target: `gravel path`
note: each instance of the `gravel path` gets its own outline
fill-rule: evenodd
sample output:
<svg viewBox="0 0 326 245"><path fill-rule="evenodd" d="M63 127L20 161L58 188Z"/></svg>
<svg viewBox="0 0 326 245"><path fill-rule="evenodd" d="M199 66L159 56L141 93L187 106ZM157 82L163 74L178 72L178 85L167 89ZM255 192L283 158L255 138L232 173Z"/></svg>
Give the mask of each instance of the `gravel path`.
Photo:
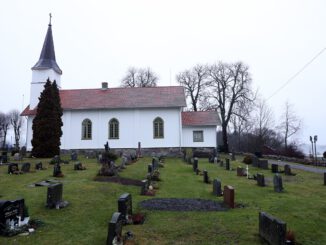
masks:
<svg viewBox="0 0 326 245"><path fill-rule="evenodd" d="M140 206L146 209L153 210L176 211L227 211L227 208L221 203L216 202L211 200L197 199L175 198L154 198L152 199L145 200L141 202L140 201Z"/></svg>
<svg viewBox="0 0 326 245"><path fill-rule="evenodd" d="M321 169L309 166L303 165L292 164L287 162L278 161L274 160L268 160L269 164L276 164L282 166L286 165L287 164L291 166L291 168L296 169L302 170L315 173L322 173L326 172L326 169Z"/></svg>

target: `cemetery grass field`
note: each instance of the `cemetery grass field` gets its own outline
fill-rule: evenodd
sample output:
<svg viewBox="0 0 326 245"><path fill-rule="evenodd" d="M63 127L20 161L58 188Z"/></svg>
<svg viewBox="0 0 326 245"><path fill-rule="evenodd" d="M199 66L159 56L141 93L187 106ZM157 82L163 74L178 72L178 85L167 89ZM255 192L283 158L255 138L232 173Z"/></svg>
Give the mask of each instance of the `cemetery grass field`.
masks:
<svg viewBox="0 0 326 245"><path fill-rule="evenodd" d="M140 187L134 186L128 186L106 182L97 182L93 180L100 168L95 159L84 159L79 156L79 160L87 167L87 171L73 171L73 162L61 166L64 178L52 178L53 166L48 164L49 159L25 159L21 162L32 162L31 173L20 175L7 175L8 166L0 165L0 199L5 200L24 198L31 218L43 220L44 224L34 233L28 236L0 237L0 244L22 244L26 245L33 244L86 244L106 244L108 224L113 212L117 211L117 201L120 195L127 192L132 194L133 212L145 213L146 219L144 225L128 225L123 227L123 233L129 230L135 234L135 244L147 245L176 244L184 245L193 244L266 244L258 237L258 211L264 211L286 222L287 228L293 230L298 244L326 244L326 186L323 186L323 175L294 170L295 176L283 176L284 193L274 193L271 170L263 170L251 167L250 174L260 172L265 175L266 187L258 187L255 181L236 176L236 171L228 171L218 165L210 164L207 159L199 159L199 170L207 169L210 180L218 177L223 185L232 185L235 189L235 202L241 207L222 212L215 211L205 212L148 211L140 208L138 202L152 198L148 196L140 196ZM160 169L161 179L158 190L155 197L164 198L199 198L223 201L223 197L215 197L212 193L212 184L203 184L203 176L197 176L192 170L192 166L184 163L181 159L173 158L166 158L165 167ZM59 210L45 208L47 187L28 187L32 184L47 179L59 179L63 184L63 199L70 203L69 207ZM151 158L142 158L121 172L119 176L142 180L147 172L147 164L151 162ZM47 169L42 171L34 171L34 164L41 160ZM244 166L240 161L231 161L231 167Z"/></svg>

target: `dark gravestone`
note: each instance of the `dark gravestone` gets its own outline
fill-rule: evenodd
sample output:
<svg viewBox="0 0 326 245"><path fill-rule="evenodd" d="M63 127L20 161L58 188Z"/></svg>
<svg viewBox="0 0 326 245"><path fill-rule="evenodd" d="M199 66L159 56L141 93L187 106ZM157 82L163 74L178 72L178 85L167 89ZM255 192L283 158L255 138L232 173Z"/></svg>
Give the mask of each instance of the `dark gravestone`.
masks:
<svg viewBox="0 0 326 245"><path fill-rule="evenodd" d="M46 207L50 208L54 208L58 209L66 207L68 204L68 202L62 200L63 186L63 184L61 183L56 183L51 185L50 185L47 190L47 202Z"/></svg>
<svg viewBox="0 0 326 245"><path fill-rule="evenodd" d="M245 176L245 169L242 167L237 167L237 176Z"/></svg>
<svg viewBox="0 0 326 245"><path fill-rule="evenodd" d="M326 172L324 172L324 185L326 185Z"/></svg>
<svg viewBox="0 0 326 245"><path fill-rule="evenodd" d="M285 166L284 164L284 174L287 175L292 175L291 170L291 169L290 165L286 164Z"/></svg>
<svg viewBox="0 0 326 245"><path fill-rule="evenodd" d="M124 223L127 223L128 219L131 218L132 214L132 198L131 194L127 193L125 193L121 195L118 200L118 212L120 212L122 216L123 220L124 218Z"/></svg>
<svg viewBox="0 0 326 245"><path fill-rule="evenodd" d="M153 169L152 165L148 164L148 172L150 175L153 171Z"/></svg>
<svg viewBox="0 0 326 245"><path fill-rule="evenodd" d="M147 192L149 187L149 183L147 179L146 180L142 180L141 190L140 195L146 195Z"/></svg>
<svg viewBox="0 0 326 245"><path fill-rule="evenodd" d="M276 174L273 179L274 189L275 192L282 192L283 190L282 177L280 175Z"/></svg>
<svg viewBox="0 0 326 245"><path fill-rule="evenodd" d="M224 186L224 190L223 194L224 198L224 202L228 207L233 208L235 207L234 198L235 200L235 194L234 189L233 187L228 185L229 186Z"/></svg>
<svg viewBox="0 0 326 245"><path fill-rule="evenodd" d="M6 151L3 151L1 156L2 162L3 163L7 163L8 161L8 156Z"/></svg>
<svg viewBox="0 0 326 245"><path fill-rule="evenodd" d="M265 186L265 182L264 175L260 173L257 173L256 177L257 181L257 185L263 187Z"/></svg>
<svg viewBox="0 0 326 245"><path fill-rule="evenodd" d="M214 179L213 184L213 194L216 196L222 196L221 183L222 182L218 179Z"/></svg>
<svg viewBox="0 0 326 245"><path fill-rule="evenodd" d="M253 155L252 156L252 166L255 167L259 167L259 162L260 162L257 156Z"/></svg>
<svg viewBox="0 0 326 245"><path fill-rule="evenodd" d="M285 245L286 243L286 223L273 217L268 214L264 212L259 212L259 235L270 244L273 245Z"/></svg>
<svg viewBox="0 0 326 245"><path fill-rule="evenodd" d="M122 230L123 222L123 218L121 214L122 213L116 212L112 215L111 221L109 223L107 241L107 245L119 244L123 244Z"/></svg>
<svg viewBox="0 0 326 245"><path fill-rule="evenodd" d="M77 152L72 152L71 155L71 160L73 161L77 161L78 157Z"/></svg>
<svg viewBox="0 0 326 245"><path fill-rule="evenodd" d="M227 157L225 160L226 160L225 168L226 170L230 170L230 161Z"/></svg>
<svg viewBox="0 0 326 245"><path fill-rule="evenodd" d="M16 163L10 163L8 166L8 174L14 174L18 172L19 172L18 164Z"/></svg>
<svg viewBox="0 0 326 245"><path fill-rule="evenodd" d="M35 169L38 170L43 170L42 162L38 162L40 163L35 164Z"/></svg>
<svg viewBox="0 0 326 245"><path fill-rule="evenodd" d="M272 173L278 173L278 165L277 164L273 164L271 165Z"/></svg>
<svg viewBox="0 0 326 245"><path fill-rule="evenodd" d="M77 161L74 165L74 170L86 170L86 167L83 166L82 163L78 162Z"/></svg>
<svg viewBox="0 0 326 245"><path fill-rule="evenodd" d="M7 233L11 231L9 230L13 230L19 227L19 221L23 221L25 217L24 210L24 199L17 199L19 200L12 201L4 200L0 200L0 234L6 235L10 235Z"/></svg>
<svg viewBox="0 0 326 245"><path fill-rule="evenodd" d="M268 160L259 160L259 166L257 167L264 169L268 169Z"/></svg>
<svg viewBox="0 0 326 245"><path fill-rule="evenodd" d="M198 168L198 158L194 158L193 161L193 170L195 173Z"/></svg>
<svg viewBox="0 0 326 245"><path fill-rule="evenodd" d="M205 183L209 183L209 178L207 170L204 170L203 173L203 182Z"/></svg>
<svg viewBox="0 0 326 245"><path fill-rule="evenodd" d="M59 163L58 163L54 165L53 172L53 176L56 177L62 177L63 175L61 171L61 167Z"/></svg>
<svg viewBox="0 0 326 245"><path fill-rule="evenodd" d="M30 170L30 168L31 164L29 163L24 163L22 166L21 171L25 173L29 172Z"/></svg>

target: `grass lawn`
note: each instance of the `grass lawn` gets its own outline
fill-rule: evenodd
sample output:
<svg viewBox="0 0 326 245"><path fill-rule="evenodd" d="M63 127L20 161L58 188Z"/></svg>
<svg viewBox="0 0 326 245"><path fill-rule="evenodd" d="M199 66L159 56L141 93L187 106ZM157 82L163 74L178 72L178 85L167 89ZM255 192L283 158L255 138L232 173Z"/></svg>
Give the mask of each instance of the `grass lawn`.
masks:
<svg viewBox="0 0 326 245"><path fill-rule="evenodd" d="M63 178L58 178L63 184L63 199L70 202L69 206L60 210L50 210L45 208L47 187L28 187L33 183L52 178L53 165L48 165L49 159L41 159L47 170L34 172L21 175L7 175L7 166L0 166L0 200L12 200L21 197L25 198L31 218L41 219L45 224L30 236L0 237L0 244L45 244L105 244L107 236L108 222L111 218L113 212L117 211L117 201L120 195L127 192L132 194L133 202L133 212L142 212L146 214L146 220L143 225L125 226L123 232L130 230L135 234L136 244L181 244L201 244L205 245L214 244L263 244L258 235L258 211L264 211L286 222L288 228L294 231L296 239L299 244L326 244L326 186L323 186L323 175L294 170L296 176L282 176L285 193L277 193L273 191L272 174L270 170L250 169L251 175L259 172L264 173L267 187L258 187L255 181L236 176L236 171L227 171L219 166L208 163L207 159L199 159L199 166L200 170L207 169L211 180L218 177L222 181L222 185L232 185L235 189L235 201L245 206L223 212L175 212L142 210L138 205L139 202L153 197L140 196L140 187L92 181L100 167L94 159L83 159L79 160L87 167L87 171L74 171L72 162L66 165L62 164ZM155 197L201 198L222 201L224 197L215 197L212 193L212 184L203 184L203 177L194 174L191 165L184 164L180 159L172 158L165 160L165 168L160 169L162 181L158 183L160 188ZM136 179L144 179L150 158L142 158L137 163L128 166L120 175L124 177ZM34 164L40 160L24 159L32 163L31 170L34 171ZM230 162L234 169L239 165L245 166L240 162Z"/></svg>

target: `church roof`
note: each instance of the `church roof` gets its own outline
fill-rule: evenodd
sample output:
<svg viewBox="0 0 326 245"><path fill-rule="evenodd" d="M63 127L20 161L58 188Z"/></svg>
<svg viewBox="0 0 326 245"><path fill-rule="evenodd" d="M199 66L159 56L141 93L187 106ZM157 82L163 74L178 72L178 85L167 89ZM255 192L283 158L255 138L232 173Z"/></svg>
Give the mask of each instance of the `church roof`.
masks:
<svg viewBox="0 0 326 245"><path fill-rule="evenodd" d="M221 125L221 123L218 115L216 111L195 111L197 112L191 111L193 112L182 112L182 125L185 126L214 126Z"/></svg>
<svg viewBox="0 0 326 245"><path fill-rule="evenodd" d="M62 70L61 70L56 62L54 47L52 31L52 25L50 24L49 23L48 28L42 50L38 61L32 68L32 70L38 70L47 69L51 68L59 74L62 74Z"/></svg>
<svg viewBox="0 0 326 245"><path fill-rule="evenodd" d="M65 110L82 110L105 109L116 109L139 108L162 108L181 107L185 107L186 105L184 90L183 86L168 86L164 87L126 88L91 89L60 90L61 107ZM29 106L22 112L21 116L36 115L36 109L31 110Z"/></svg>

